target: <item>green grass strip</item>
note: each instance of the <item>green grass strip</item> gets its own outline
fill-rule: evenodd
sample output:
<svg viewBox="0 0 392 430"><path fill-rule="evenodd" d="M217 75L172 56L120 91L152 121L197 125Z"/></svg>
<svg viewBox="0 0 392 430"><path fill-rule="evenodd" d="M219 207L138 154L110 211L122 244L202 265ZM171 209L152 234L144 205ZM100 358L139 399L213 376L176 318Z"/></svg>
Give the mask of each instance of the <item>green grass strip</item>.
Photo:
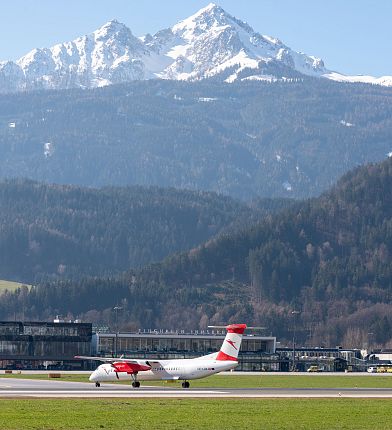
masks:
<svg viewBox="0 0 392 430"><path fill-rule="evenodd" d="M75 399L21 400L0 400L0 429L5 430L58 430L117 429L150 430L154 429L167 430L198 429L221 430L264 429L329 429L370 429L374 430L391 428L392 401L385 399L173 399L101 399L97 400Z"/></svg>

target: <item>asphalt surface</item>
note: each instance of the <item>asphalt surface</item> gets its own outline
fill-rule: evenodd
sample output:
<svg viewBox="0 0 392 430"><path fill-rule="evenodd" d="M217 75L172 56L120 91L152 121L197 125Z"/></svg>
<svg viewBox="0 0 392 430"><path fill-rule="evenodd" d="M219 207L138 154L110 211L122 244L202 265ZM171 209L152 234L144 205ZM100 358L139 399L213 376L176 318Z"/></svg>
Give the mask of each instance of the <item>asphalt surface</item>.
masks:
<svg viewBox="0 0 392 430"><path fill-rule="evenodd" d="M366 376L371 377L375 376L392 377L392 373L378 373L356 372L309 372L260 372L252 371L254 372L230 371L225 372L220 372L215 376L261 376L290 376L294 377L299 375L312 377L315 376L326 376L324 377L333 376L345 377L358 376ZM23 371L12 370L15 375L19 372L26 375L43 374L55 373L66 374L90 375L92 372L92 370L86 371L79 371L71 370L73 371L57 370L21 370ZM0 375L5 374L5 370L0 370Z"/></svg>
<svg viewBox="0 0 392 430"><path fill-rule="evenodd" d="M139 388L135 389L130 386L117 384L101 384L101 388L96 388L94 384L90 383L20 379L0 379L0 398L88 398L102 398L106 397L131 398L220 398L230 397L251 398L334 398L338 397L349 398L392 398L392 389L368 388L323 389L309 388L277 388L219 389L215 388L207 389L194 388L184 389L179 388L177 384L173 387L150 387L147 382Z"/></svg>

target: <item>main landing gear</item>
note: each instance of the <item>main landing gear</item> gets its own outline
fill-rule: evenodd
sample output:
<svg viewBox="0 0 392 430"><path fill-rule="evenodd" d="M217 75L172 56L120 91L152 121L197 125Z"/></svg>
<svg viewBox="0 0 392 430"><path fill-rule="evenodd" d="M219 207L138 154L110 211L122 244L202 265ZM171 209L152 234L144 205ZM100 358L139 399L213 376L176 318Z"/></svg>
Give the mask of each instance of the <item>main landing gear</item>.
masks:
<svg viewBox="0 0 392 430"><path fill-rule="evenodd" d="M190 385L189 381L185 381L183 382L182 383L182 388L189 388L190 386Z"/></svg>
<svg viewBox="0 0 392 430"><path fill-rule="evenodd" d="M141 382L137 381L137 372L131 374L132 382L132 387L134 388L138 388L140 387L140 383Z"/></svg>

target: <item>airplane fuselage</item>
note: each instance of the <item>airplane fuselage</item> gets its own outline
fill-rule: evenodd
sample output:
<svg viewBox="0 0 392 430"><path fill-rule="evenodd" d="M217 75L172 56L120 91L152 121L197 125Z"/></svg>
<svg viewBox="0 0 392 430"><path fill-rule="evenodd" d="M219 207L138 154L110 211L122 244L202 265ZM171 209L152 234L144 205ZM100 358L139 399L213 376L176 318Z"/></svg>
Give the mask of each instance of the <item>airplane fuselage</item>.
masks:
<svg viewBox="0 0 392 430"><path fill-rule="evenodd" d="M140 365L148 365L152 368L146 371L138 372L137 379L141 381L166 380L191 380L204 378L217 373L233 369L238 366L238 361L224 361L200 359L179 359L175 360L161 360L155 363L150 361L144 361L140 360ZM116 371L115 367L110 363L106 363L99 366L91 375L89 379L93 382L106 382L122 380L132 381L133 377L131 373Z"/></svg>

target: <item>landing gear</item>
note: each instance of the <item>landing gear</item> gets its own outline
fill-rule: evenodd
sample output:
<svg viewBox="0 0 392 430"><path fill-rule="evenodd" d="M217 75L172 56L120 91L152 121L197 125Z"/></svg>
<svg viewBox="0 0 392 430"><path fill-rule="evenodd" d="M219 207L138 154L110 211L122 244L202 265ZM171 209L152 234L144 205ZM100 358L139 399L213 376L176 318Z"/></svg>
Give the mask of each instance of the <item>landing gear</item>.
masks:
<svg viewBox="0 0 392 430"><path fill-rule="evenodd" d="M184 381L183 383L182 381L182 388L186 388L186 389L190 387L190 383L188 381Z"/></svg>
<svg viewBox="0 0 392 430"><path fill-rule="evenodd" d="M139 388L140 386L140 382L136 380L137 376L137 372L131 374L132 382L132 387L135 388Z"/></svg>
<svg viewBox="0 0 392 430"><path fill-rule="evenodd" d="M98 382L96 382L95 385L98 389L100 387L100 383Z"/></svg>

